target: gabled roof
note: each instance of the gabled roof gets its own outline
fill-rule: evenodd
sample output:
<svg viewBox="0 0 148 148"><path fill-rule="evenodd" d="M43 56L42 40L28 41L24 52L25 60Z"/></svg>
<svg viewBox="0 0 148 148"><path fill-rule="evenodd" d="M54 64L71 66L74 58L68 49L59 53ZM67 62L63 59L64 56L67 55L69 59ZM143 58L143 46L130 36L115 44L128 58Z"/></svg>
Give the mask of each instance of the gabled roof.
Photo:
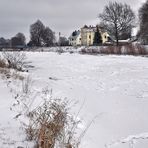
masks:
<svg viewBox="0 0 148 148"><path fill-rule="evenodd" d="M75 39L80 35L80 31L78 30L79 31L75 31L75 35L74 34L73 35L74 31L69 38L70 39Z"/></svg>

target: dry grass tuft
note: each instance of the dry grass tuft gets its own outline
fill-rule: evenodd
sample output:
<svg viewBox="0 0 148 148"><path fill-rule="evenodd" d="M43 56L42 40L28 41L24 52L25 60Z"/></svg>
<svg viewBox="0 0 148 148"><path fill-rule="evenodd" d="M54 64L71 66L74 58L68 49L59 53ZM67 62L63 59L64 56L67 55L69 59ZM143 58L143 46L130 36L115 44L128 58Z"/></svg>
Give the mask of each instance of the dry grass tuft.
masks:
<svg viewBox="0 0 148 148"><path fill-rule="evenodd" d="M68 114L66 106L67 106L67 102L62 102L61 100L57 99L53 100L45 101L42 106L41 106L37 108L33 111L29 113L28 117L30 118L30 124L28 128L26 130L28 140L34 140L37 142L38 148L54 148L55 144L56 146L56 141L60 141L63 139L62 134L63 130L64 132L64 127L65 127L68 121Z"/></svg>
<svg viewBox="0 0 148 148"><path fill-rule="evenodd" d="M39 106L32 111L27 114L27 116L29 119L29 124L26 128L27 139L32 141L32 140L36 142L36 148L58 148L56 147L63 148L78 148L81 140L82 138L85 134L88 128L88 127L81 133L79 137L77 133L78 127L79 122L80 124L80 120L76 119L81 109L78 112L77 116L75 117L70 114L71 104L67 99L53 99L51 95L49 97L48 94L48 92L44 92L46 97L47 96L46 100L44 97L44 101L43 104Z"/></svg>

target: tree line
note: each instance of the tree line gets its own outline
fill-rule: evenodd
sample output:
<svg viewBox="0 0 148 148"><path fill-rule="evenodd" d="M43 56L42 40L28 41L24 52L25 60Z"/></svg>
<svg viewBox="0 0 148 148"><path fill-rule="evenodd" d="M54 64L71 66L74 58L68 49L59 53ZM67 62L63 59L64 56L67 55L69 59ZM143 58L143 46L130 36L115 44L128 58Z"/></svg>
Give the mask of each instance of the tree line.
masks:
<svg viewBox="0 0 148 148"><path fill-rule="evenodd" d="M48 27L43 24L40 20L37 20L36 22L30 25L30 40L27 44L26 42L26 38L24 34L22 33L18 33L13 37L10 39L8 39L0 38L0 46L7 47L24 48L25 46L30 47L46 47L53 46L58 44L59 45L64 46L68 45L68 41L66 37L62 37L61 35L57 44L56 40L55 35L54 31L53 31Z"/></svg>
<svg viewBox="0 0 148 148"><path fill-rule="evenodd" d="M136 18L135 14L129 5L118 2L109 2L109 4L105 6L103 12L99 14L98 18L100 19L100 26L106 30L112 39L116 41L116 45L120 44L119 43L119 40L122 40L127 39L131 37L132 30L136 25ZM44 25L40 20L37 20L36 22L30 25L30 40L27 44L26 42L26 38L24 34L22 33L18 33L13 37L10 39L4 39L2 36L0 39L0 46L9 47L26 47L24 46L33 47L47 47L55 45L59 45L64 46L68 45L68 41L66 37L60 37L58 42L58 44L56 40L54 31L49 28L49 27ZM139 10L139 30L137 34L137 38L139 39L142 44L148 44L148 0L142 5L142 6ZM97 46L97 44L102 42L99 32L98 27L95 34L94 42Z"/></svg>
<svg viewBox="0 0 148 148"><path fill-rule="evenodd" d="M11 47L16 47L20 48L25 46L26 44L26 38L24 34L19 32L20 33L18 33L13 37L10 39L6 39L2 37L0 39L0 47L10 48Z"/></svg>

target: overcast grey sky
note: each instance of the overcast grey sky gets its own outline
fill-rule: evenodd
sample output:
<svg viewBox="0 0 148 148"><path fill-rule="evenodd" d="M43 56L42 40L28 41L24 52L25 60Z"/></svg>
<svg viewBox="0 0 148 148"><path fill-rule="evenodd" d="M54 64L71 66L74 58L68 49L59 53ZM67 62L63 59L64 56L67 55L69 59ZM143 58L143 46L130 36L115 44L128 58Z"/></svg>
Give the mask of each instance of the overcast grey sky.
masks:
<svg viewBox="0 0 148 148"><path fill-rule="evenodd" d="M90 25L94 25L99 21L97 17L97 15L101 12L102 12L104 5L105 5L110 1L108 0L0 0L0 37L10 38L19 32L23 32L29 39L29 28L30 24L34 23L37 19L40 19L45 25L50 27L51 29L57 33L60 32L64 35L68 37L68 36L73 30L78 29L84 25L86 24ZM129 4L133 9L135 12L140 7L142 2L146 0L117 0L115 1L125 2Z"/></svg>

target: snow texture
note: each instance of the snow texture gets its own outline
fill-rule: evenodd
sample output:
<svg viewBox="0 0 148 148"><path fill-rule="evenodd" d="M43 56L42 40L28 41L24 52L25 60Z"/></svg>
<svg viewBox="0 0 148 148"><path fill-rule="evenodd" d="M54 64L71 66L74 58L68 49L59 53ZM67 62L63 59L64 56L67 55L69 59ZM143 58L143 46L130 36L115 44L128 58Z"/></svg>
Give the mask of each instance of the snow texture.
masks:
<svg viewBox="0 0 148 148"><path fill-rule="evenodd" d="M148 110L148 58L144 57L124 56L117 56L113 55L103 56L81 55L76 53L74 54L65 53L61 54L50 52L28 52L27 54L28 60L32 62L32 67L29 68L29 73L23 76L29 75L33 80L32 91L33 89L34 96L43 89L47 87L53 91L53 96L63 98L67 98L71 100L78 101L78 104L71 110L76 114L83 103L85 102L79 116L82 122L79 126L80 132L84 130L91 121L94 120L82 140L80 148L102 148L148 148L148 117L147 119ZM31 148L33 144L26 141L24 131L20 122L20 120L15 118L19 113L21 106L17 108L14 104L18 104L16 97L22 83L18 80L4 78L1 74L0 83L0 125L0 148L12 148L20 146ZM39 104L41 100L39 96L35 98L34 104Z"/></svg>

